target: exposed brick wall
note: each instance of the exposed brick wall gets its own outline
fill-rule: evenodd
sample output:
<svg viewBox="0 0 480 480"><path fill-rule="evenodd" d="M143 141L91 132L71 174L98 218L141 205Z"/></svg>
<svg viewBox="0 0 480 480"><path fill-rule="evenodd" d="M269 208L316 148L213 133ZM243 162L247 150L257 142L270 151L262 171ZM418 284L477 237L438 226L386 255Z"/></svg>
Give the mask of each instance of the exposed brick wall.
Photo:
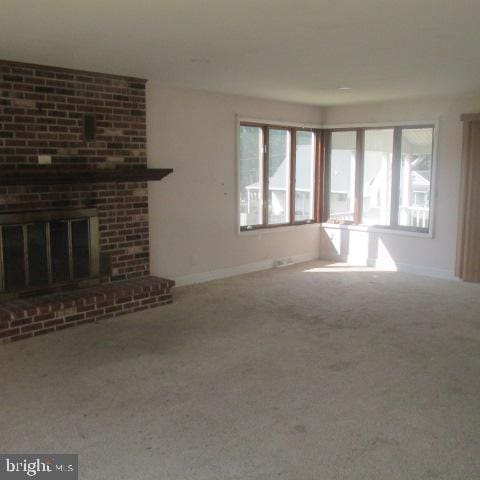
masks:
<svg viewBox="0 0 480 480"><path fill-rule="evenodd" d="M2 140L0 151L0 163L15 166L26 164L36 164L39 153L53 155L54 164L90 165L95 164L116 164L137 165L146 163L145 81L140 79L125 78L109 75L0 61L0 125L0 136ZM98 133L94 142L83 141L83 118L85 114L96 114Z"/></svg>
<svg viewBox="0 0 480 480"><path fill-rule="evenodd" d="M95 168L137 167L146 165L145 80L11 62L0 61L0 168L46 168L38 166L38 155L52 155L52 164L80 170ZM110 255L112 270L111 281L117 281L149 274L148 211L147 183L108 183L87 185L0 187L0 212L38 209L95 207L99 210L101 251ZM95 114L97 129L96 141L86 142L83 138L83 119L85 114Z"/></svg>
<svg viewBox="0 0 480 480"><path fill-rule="evenodd" d="M73 293L65 293L0 303L0 341L5 342L15 341L100 320L167 304L172 302L171 288L175 285L172 281L154 277L144 277L140 279L121 282L88 289L79 290Z"/></svg>

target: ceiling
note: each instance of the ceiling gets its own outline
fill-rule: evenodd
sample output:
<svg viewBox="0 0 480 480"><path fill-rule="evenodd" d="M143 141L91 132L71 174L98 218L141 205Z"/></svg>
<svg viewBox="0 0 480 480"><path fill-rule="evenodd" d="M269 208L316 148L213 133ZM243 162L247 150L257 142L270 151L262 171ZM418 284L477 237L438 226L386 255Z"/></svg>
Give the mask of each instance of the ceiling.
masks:
<svg viewBox="0 0 480 480"><path fill-rule="evenodd" d="M480 1L475 0L115 0L2 0L0 20L0 58L21 61L143 77L182 87L321 105L331 105L463 93L480 92ZM352 90L337 90L350 86Z"/></svg>

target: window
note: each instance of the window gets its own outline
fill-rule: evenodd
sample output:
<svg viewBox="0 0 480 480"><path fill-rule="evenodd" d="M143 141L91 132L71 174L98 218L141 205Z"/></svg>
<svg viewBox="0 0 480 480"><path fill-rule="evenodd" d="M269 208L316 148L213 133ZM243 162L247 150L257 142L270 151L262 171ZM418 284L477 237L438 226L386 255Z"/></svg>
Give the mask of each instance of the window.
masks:
<svg viewBox="0 0 480 480"><path fill-rule="evenodd" d="M362 200L362 223L366 225L377 225L388 226L390 222L392 171L393 143L393 129L369 129L365 130L363 159L364 157L363 177Z"/></svg>
<svg viewBox="0 0 480 480"><path fill-rule="evenodd" d="M431 225L431 212L434 126L430 125L361 127L323 130L270 124L241 122L239 129L239 222L241 231L325 221L428 233Z"/></svg>
<svg viewBox="0 0 480 480"><path fill-rule="evenodd" d="M315 131L291 127L260 125L241 123L239 134L239 182L240 226L241 230L248 230L314 222L316 213L315 208L317 135Z"/></svg>
<svg viewBox="0 0 480 480"><path fill-rule="evenodd" d="M355 192L356 148L356 131L331 131L330 166L330 196L329 200L330 210L330 219L338 221L354 221Z"/></svg>
<svg viewBox="0 0 480 480"><path fill-rule="evenodd" d="M400 175L400 191L398 225L415 228L428 229L430 213L429 201L431 185L433 130L430 128L417 128L413 129L402 129L401 146Z"/></svg>
<svg viewBox="0 0 480 480"><path fill-rule="evenodd" d="M268 134L269 145L268 146L268 222L270 225L279 224L284 224L289 222L290 173L290 132L286 129L282 129L270 128Z"/></svg>
<svg viewBox="0 0 480 480"><path fill-rule="evenodd" d="M263 178L263 132L262 128L250 126L240 126L240 226L263 224L263 190L262 186Z"/></svg>
<svg viewBox="0 0 480 480"><path fill-rule="evenodd" d="M424 232L428 232L430 227L430 209L434 128L430 126L402 127L386 128L359 128L349 131L330 130L328 133L329 141L326 170L329 176L328 205L328 217L330 221L360 224Z"/></svg>
<svg viewBox="0 0 480 480"><path fill-rule="evenodd" d="M296 131L296 139L295 144L296 148L295 161L295 221L299 222L309 220L314 218L314 203L315 181L315 134L310 131Z"/></svg>

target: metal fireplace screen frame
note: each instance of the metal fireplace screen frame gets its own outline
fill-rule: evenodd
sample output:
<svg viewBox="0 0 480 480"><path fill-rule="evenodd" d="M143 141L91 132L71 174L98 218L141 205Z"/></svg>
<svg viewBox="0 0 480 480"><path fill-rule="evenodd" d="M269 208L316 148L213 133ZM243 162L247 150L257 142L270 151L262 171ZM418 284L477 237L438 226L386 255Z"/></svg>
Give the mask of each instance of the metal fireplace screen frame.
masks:
<svg viewBox="0 0 480 480"><path fill-rule="evenodd" d="M27 294L33 290L52 289L57 286L76 283L80 285L82 281L98 278L100 274L99 229L98 213L96 209L77 209L73 210L60 210L36 211L0 214L0 297L23 294ZM24 269L25 286L13 290L6 287L5 266L4 231L5 227L21 227L23 244L23 265L18 266ZM45 240L45 251L47 267L47 283L40 285L30 285L31 267L29 261L28 225L44 224ZM59 221L66 224L68 239L68 267L67 278L61 282L55 281L53 273L52 244L51 224ZM88 274L78 278L74 274L74 265L72 224L79 221L87 221L88 231Z"/></svg>

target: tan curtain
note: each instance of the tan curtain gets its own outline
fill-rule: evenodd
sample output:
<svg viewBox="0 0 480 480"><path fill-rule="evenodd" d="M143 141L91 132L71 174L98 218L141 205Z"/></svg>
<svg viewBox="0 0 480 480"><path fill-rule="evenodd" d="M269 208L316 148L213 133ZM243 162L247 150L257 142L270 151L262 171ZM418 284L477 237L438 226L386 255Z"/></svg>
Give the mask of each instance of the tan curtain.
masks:
<svg viewBox="0 0 480 480"><path fill-rule="evenodd" d="M466 281L475 282L480 282L480 114L469 114L462 116L464 127L462 162L461 171L461 190L458 233L456 275Z"/></svg>

